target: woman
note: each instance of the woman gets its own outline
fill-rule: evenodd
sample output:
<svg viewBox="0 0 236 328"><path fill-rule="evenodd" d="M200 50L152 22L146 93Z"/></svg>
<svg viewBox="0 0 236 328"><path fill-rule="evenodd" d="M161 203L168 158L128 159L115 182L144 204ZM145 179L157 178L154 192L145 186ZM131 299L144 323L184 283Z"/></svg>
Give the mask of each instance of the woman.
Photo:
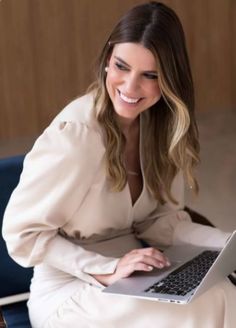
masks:
<svg viewBox="0 0 236 328"><path fill-rule="evenodd" d="M97 79L89 93L69 104L55 119L39 138L31 151L26 157L20 182L12 196L5 214L3 233L11 256L22 266L35 266L28 305L32 327L136 327L188 327L233 327L236 318L231 301L236 295L233 285L226 281L211 289L192 303L186 306L168 305L149 301L111 296L102 293L103 287L136 271L148 271L170 265L169 261L157 248L188 242L194 244L222 246L230 234L222 232L217 229L194 224L183 209L183 177L192 189L197 190L197 183L193 175L193 167L198 161L199 151L197 130L194 115L193 87L182 27L175 13L170 8L160 3L152 2L132 8L117 24L106 43L100 57ZM141 240L149 243L150 247L142 248Z"/></svg>

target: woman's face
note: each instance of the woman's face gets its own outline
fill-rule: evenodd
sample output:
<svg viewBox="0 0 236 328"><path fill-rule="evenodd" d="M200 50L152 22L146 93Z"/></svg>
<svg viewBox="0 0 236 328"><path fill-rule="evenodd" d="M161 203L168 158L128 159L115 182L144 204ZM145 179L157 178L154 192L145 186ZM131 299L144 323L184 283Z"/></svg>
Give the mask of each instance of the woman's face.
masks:
<svg viewBox="0 0 236 328"><path fill-rule="evenodd" d="M121 118L131 122L142 112L148 109L160 99L161 95L160 89L158 84L157 71L157 66L155 58L151 51L137 43L121 43L115 45L108 63L108 68L106 80L106 87L115 111Z"/></svg>

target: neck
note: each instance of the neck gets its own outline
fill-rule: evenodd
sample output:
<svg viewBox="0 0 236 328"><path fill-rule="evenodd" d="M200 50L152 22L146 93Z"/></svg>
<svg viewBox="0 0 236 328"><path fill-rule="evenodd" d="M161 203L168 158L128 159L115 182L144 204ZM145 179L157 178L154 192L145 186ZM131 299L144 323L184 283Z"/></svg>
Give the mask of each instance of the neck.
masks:
<svg viewBox="0 0 236 328"><path fill-rule="evenodd" d="M139 115L137 118L133 119L129 119L121 117L118 118L118 122L121 129L123 133L126 137L138 130L139 130Z"/></svg>

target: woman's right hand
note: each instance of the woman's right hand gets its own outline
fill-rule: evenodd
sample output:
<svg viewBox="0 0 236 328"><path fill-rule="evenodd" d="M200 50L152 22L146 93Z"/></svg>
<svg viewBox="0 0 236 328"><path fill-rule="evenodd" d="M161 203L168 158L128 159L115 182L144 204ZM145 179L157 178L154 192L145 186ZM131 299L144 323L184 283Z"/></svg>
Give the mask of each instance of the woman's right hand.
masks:
<svg viewBox="0 0 236 328"><path fill-rule="evenodd" d="M135 249L131 251L126 254L119 260L117 265L116 270L113 274L107 274L93 275L94 278L104 285L107 286L122 278L126 278L136 271L150 271L154 268L162 269L162 268L170 266L170 263L163 253L156 249L152 247L147 248Z"/></svg>

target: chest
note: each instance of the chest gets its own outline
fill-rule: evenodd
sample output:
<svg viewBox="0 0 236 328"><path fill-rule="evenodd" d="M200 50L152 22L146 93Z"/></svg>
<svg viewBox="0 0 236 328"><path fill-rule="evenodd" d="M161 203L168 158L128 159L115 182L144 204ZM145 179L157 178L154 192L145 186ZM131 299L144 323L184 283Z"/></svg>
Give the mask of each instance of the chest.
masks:
<svg viewBox="0 0 236 328"><path fill-rule="evenodd" d="M128 184L133 205L136 202L140 195L142 191L143 187L143 179L140 160L139 147L139 139L136 140L136 141L132 143L128 143L126 146L124 154L124 158L127 175Z"/></svg>

